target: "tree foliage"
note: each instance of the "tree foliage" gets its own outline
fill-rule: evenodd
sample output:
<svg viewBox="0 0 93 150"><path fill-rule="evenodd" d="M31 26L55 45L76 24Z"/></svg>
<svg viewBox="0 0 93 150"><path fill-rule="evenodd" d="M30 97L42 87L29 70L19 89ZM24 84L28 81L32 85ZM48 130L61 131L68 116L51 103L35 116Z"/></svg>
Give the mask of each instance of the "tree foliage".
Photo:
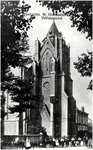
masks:
<svg viewBox="0 0 93 150"><path fill-rule="evenodd" d="M29 49L28 41L28 37L27 32L31 25L32 20L35 18L33 15L27 15L28 12L31 7L31 6L27 4L23 1L22 2L18 1L9 1L3 0L5 1L1 1L1 90L4 91L5 91L7 88L10 93L12 89L12 93L15 94L15 98L16 97L16 93L13 93L13 89L14 91L15 89L16 84L18 84L19 78L16 78L13 74L11 70L11 67L15 68L16 67L25 65L25 63L29 63L30 58L24 57L23 58L23 54ZM4 104L5 100L5 99L2 94L1 99L1 103ZM2 108L2 113L1 117L3 117L4 111L3 107ZM15 99L11 99L15 101L16 98ZM18 108L15 110L18 111ZM20 94L22 94L21 91ZM26 85L26 80L25 83ZM9 88L10 86L10 90ZM5 105L1 105L3 106ZM20 96L21 98L21 95ZM20 101L19 102L20 104Z"/></svg>
<svg viewBox="0 0 93 150"><path fill-rule="evenodd" d="M12 81L11 83L7 83L6 88L7 86L8 91L10 92L11 100L12 101L14 105L13 106L9 106L10 113L13 113L18 112L19 114L19 115L23 113L21 112L25 112L28 108L32 109L36 109L38 106L38 102L39 96L33 94L33 89L34 75L32 74L30 78L27 78L23 79L19 77L15 77Z"/></svg>
<svg viewBox="0 0 93 150"><path fill-rule="evenodd" d="M86 55L85 53L81 54L81 57L78 57L78 62L74 62L74 65L75 67L81 75L82 76L84 77L85 76L91 77L92 75L92 64L93 56L93 52L88 52ZM92 87L93 81L91 80L88 86L88 90L89 88L91 91Z"/></svg>
<svg viewBox="0 0 93 150"><path fill-rule="evenodd" d="M2 62L1 69L1 81L3 82L7 80L8 72L10 75L10 67L15 67L20 65L22 61L22 52L26 52L27 49L28 51L27 38L27 30L31 27L31 23L34 18L34 16L32 16L26 17L27 13L29 10L31 6L28 6L30 5L24 3L24 0L21 5L19 2L21 1L1 1L1 64Z"/></svg>
<svg viewBox="0 0 93 150"><path fill-rule="evenodd" d="M78 62L76 63L77 62L74 63L75 67L78 71L79 73L80 71L81 76L89 76L89 78L92 74L92 52L88 52L88 54L84 54L86 53L81 54L81 57L78 57Z"/></svg>
<svg viewBox="0 0 93 150"><path fill-rule="evenodd" d="M71 21L72 21L72 27L76 26L78 31L80 31L84 33L87 33L87 38L92 39L92 1L39 1L39 2L42 6L46 6L49 8L47 9L52 9L53 14L57 15L58 12L62 12L62 14L69 16Z"/></svg>

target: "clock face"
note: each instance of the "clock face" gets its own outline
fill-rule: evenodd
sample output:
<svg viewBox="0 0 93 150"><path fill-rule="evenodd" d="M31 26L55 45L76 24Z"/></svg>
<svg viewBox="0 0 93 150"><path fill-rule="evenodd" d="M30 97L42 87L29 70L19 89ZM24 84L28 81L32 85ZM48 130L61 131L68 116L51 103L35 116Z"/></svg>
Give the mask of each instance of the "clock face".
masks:
<svg viewBox="0 0 93 150"><path fill-rule="evenodd" d="M50 87L50 86L49 82L45 82L43 85L43 86L45 89L49 89Z"/></svg>

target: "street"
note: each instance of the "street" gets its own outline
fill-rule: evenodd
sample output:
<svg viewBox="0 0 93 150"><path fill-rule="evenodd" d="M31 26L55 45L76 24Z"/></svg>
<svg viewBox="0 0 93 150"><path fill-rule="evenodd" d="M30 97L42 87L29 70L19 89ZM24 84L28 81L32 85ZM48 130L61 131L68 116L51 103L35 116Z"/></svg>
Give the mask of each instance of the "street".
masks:
<svg viewBox="0 0 93 150"><path fill-rule="evenodd" d="M40 149L44 150L48 149L51 150L55 149L56 150L93 150L93 148L81 147L71 147L57 148L58 147L52 148L39 148L35 147L37 148L31 147L33 148L29 148L29 150L40 150ZM3 148L6 149L10 149L13 150L11 149L20 150L26 150L26 148Z"/></svg>
<svg viewBox="0 0 93 150"><path fill-rule="evenodd" d="M93 150L93 148L81 147L70 147L62 148L58 148L54 147L56 148L48 148L50 150L54 150L52 149L59 150L90 150L88 149ZM28 150L40 150L38 149L46 150L47 148L31 148ZM22 149L25 150L25 148Z"/></svg>

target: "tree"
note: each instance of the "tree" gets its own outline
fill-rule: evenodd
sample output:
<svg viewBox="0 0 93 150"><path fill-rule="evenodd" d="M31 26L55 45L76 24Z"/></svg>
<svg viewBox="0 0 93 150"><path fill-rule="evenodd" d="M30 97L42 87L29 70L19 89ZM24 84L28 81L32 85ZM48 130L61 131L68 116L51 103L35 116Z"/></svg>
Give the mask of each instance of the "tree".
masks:
<svg viewBox="0 0 93 150"><path fill-rule="evenodd" d="M93 52L88 52L87 54L83 53L82 55L81 53L81 57L78 57L78 62L74 62L74 65L75 67L81 75L82 76L84 77L85 76L91 77L92 75L92 64L93 56ZM91 80L88 86L88 89L92 90L93 80Z"/></svg>
<svg viewBox="0 0 93 150"><path fill-rule="evenodd" d="M39 2L42 6L46 6L49 8L47 9L52 9L53 14L57 15L58 12L62 12L63 15L65 15L69 16L71 21L72 21L72 27L76 26L78 31L80 31L84 33L87 33L87 38L92 39L92 1L39 1Z"/></svg>
<svg viewBox="0 0 93 150"><path fill-rule="evenodd" d="M11 97L12 107L11 104L8 108L11 114L17 113L19 118L21 118L24 111L26 115L27 125L27 133L36 133L37 131L35 128L36 127L38 127L38 131L39 131L40 127L40 123L37 122L38 118L40 118L39 108L39 104L40 94L37 93L35 96L33 93L34 88L33 90L34 77L35 77L33 73L32 66L29 71L29 69L25 67L25 71L23 71L27 73L27 76L18 77L14 77L12 81L13 82L7 82L7 84L5 86L7 89ZM36 123L33 123L33 120L29 119L30 118L30 114L28 114L28 112L33 113L33 111L35 112L35 116L34 117L36 118L34 122ZM30 128L29 130L29 125L31 128L32 124L33 126L32 131Z"/></svg>
<svg viewBox="0 0 93 150"><path fill-rule="evenodd" d="M3 0L5 1L1 1L1 90L3 91L2 93L7 89L7 85L12 82L15 78L15 77L11 71L11 67L15 68L16 67L21 66L26 64L24 63L28 63L29 59L28 58L24 58L23 55L29 48L28 41L28 37L27 32L31 25L32 20L35 18L33 15L28 16L27 13L29 10L31 6L22 1L22 3L19 1L9 1ZM5 100L5 99L2 95L1 97L1 103L4 104ZM1 116L3 120L3 116L4 112L3 107L1 109L2 114Z"/></svg>
<svg viewBox="0 0 93 150"><path fill-rule="evenodd" d="M4 108L5 104L5 97L3 92L2 91L1 99L0 103L1 103L0 107L1 105L1 130L2 128L1 133L1 138L4 133L4 118L6 114L5 111L5 106Z"/></svg>
<svg viewBox="0 0 93 150"><path fill-rule="evenodd" d="M4 121L4 116L6 115L4 107L5 103L5 98L4 93L2 93L1 98L2 99L1 104L1 109L2 107L1 112L1 117Z"/></svg>
<svg viewBox="0 0 93 150"><path fill-rule="evenodd" d="M14 104L13 106L9 106L10 113L12 113L12 114L17 112L19 113L18 117L19 116L29 108L32 109L36 109L38 105L38 102L39 96L33 94L33 88L34 76L32 73L31 78L27 78L23 79L19 77L15 77L13 81L10 83L6 85L11 97L11 99Z"/></svg>
<svg viewBox="0 0 93 150"><path fill-rule="evenodd" d="M21 1L1 1L1 64L2 62L1 69L1 81L3 82L7 80L8 75L11 75L10 71L10 67L14 67L19 66L22 60L22 52L27 52L25 51L29 48L24 48L24 45L25 47L27 42L26 38L28 37L27 35L27 31L31 26L31 24L32 20L36 17L32 16L26 17L27 13L29 10L31 6L28 6L30 5L24 3L24 0L21 5L19 2ZM25 44L22 43L23 38L25 38ZM21 45L20 43L21 40ZM9 81L9 78L8 79Z"/></svg>

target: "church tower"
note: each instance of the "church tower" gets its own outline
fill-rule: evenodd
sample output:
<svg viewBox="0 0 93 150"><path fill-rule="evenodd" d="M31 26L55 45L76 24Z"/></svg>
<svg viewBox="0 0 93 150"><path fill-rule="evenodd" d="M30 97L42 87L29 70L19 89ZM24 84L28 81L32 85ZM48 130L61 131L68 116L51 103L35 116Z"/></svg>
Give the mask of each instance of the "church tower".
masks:
<svg viewBox="0 0 93 150"><path fill-rule="evenodd" d="M36 41L35 47L36 45L35 52L35 59L38 65L37 77L39 86L39 92L42 93L42 99L40 102L40 108L39 108L41 116L41 122L42 126L46 128L48 135L55 137L59 137L71 135L75 135L75 114L76 102L74 98L73 97L73 92L72 85L73 87L73 82L70 76L70 47L66 45L66 43L62 35L58 30L56 25L55 22L53 22L46 36L43 40L41 47L38 38Z"/></svg>

